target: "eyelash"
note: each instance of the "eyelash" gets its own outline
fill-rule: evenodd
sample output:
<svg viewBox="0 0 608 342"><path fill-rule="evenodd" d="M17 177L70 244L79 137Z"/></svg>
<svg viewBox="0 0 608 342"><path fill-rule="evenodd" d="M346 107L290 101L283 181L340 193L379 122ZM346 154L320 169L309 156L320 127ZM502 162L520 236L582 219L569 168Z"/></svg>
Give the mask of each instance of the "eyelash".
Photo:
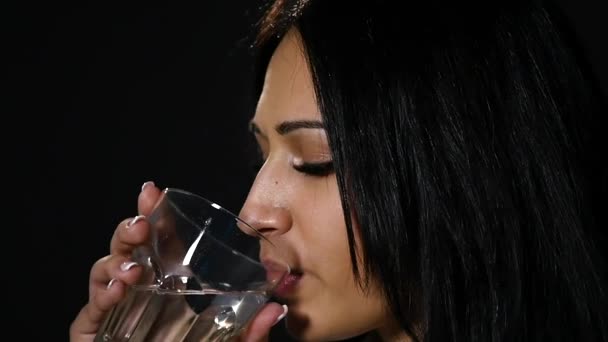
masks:
<svg viewBox="0 0 608 342"><path fill-rule="evenodd" d="M328 161L315 163L308 163L304 162L301 164L294 164L292 167L297 171L304 174L315 177L322 177L327 176L335 171L334 169L333 160ZM254 174L257 174L261 169L265 163L265 159L259 145L258 145L256 149L256 159L255 157L252 164L253 168Z"/></svg>
<svg viewBox="0 0 608 342"><path fill-rule="evenodd" d="M328 162L312 163L304 163L297 165L293 165L293 168L297 171L310 176L321 177L326 176L334 172L334 168L333 161L326 161ZM258 158L254 164L254 169L255 173L259 172L265 162L262 158Z"/></svg>
<svg viewBox="0 0 608 342"><path fill-rule="evenodd" d="M293 165L293 168L297 171L308 175L320 177L326 176L334 172L334 168L333 161L326 161L328 162L314 163L305 163L298 165Z"/></svg>

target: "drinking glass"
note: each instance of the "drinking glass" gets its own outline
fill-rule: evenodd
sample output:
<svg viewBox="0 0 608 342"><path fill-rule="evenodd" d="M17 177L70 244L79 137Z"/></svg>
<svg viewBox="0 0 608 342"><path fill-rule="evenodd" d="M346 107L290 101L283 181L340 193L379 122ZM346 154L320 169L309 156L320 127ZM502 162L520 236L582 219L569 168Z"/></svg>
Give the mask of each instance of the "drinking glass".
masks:
<svg viewBox="0 0 608 342"><path fill-rule="evenodd" d="M133 250L132 259L143 267L143 273L138 282L128 288L126 296L112 309L95 338L95 342L106 341L225 341L239 334L271 296L289 272L289 266L283 259L279 250L270 240L232 213L215 203L195 194L175 188L167 188L162 193L151 214L147 218L151 228L148 242Z"/></svg>

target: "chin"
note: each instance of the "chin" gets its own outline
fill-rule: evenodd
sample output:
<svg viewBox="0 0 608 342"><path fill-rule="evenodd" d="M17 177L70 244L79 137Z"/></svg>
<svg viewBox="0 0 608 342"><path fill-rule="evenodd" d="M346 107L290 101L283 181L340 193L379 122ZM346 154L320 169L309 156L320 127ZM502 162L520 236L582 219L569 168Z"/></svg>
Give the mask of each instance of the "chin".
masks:
<svg viewBox="0 0 608 342"><path fill-rule="evenodd" d="M322 341L325 336L319 331L319 327L315 327L308 318L291 312L290 311L285 319L285 326L288 333L294 338L299 341Z"/></svg>
<svg viewBox="0 0 608 342"><path fill-rule="evenodd" d="M334 327L330 322L320 322L314 323L309 319L296 315L287 315L285 322L286 329L290 336L299 341L315 342L319 341L339 341L358 336L366 332L344 331L340 331Z"/></svg>

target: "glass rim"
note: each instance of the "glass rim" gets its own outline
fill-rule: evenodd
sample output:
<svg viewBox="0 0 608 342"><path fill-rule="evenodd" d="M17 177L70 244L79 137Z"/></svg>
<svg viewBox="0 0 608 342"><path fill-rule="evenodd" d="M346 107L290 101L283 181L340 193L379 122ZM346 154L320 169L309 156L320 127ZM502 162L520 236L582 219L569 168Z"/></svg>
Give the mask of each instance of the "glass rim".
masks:
<svg viewBox="0 0 608 342"><path fill-rule="evenodd" d="M259 231L243 220L231 211L208 199L202 196L192 192L178 188L172 187L166 187L161 192L166 198L171 206L187 221L197 227L202 228L180 209L178 205L173 201L169 195L173 193L190 197L200 200L207 204L211 207L224 213L235 219L235 221L243 224L255 234L254 238L264 241L269 244L272 250L273 249L280 254L274 256L278 258L272 261L281 264L283 268L281 278L282 280L286 275L291 273L292 269L291 265L285 260L282 250ZM248 234L242 231L238 224L236 228L240 230L242 234ZM267 268L269 266L262 263L262 267ZM163 200L160 198L159 203ZM259 262L254 260L254 262L259 263Z"/></svg>
<svg viewBox="0 0 608 342"><path fill-rule="evenodd" d="M230 216L239 222L243 224L254 233L256 237L263 240L268 243L274 248L278 248L274 243L267 238L259 231L243 220L231 211L216 203L202 196L192 192L178 188L172 187L166 187L161 191L164 196L171 193L175 193L188 196L193 197L206 203L213 208L222 212ZM171 199L171 197L167 197L174 208L174 209L178 211L181 216L187 220L192 224L200 228L200 225L195 222L178 207ZM245 232L242 233L246 234Z"/></svg>

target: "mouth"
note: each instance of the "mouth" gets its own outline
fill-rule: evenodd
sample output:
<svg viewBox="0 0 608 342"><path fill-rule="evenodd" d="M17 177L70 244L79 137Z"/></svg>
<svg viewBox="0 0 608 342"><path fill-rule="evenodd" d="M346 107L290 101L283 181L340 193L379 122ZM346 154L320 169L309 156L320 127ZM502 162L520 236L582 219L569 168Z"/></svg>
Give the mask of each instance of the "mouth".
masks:
<svg viewBox="0 0 608 342"><path fill-rule="evenodd" d="M276 284L273 293L273 297L284 298L294 292L304 273L298 269L291 269L289 273L285 274L286 266L277 262L269 260L265 260L263 264L266 270L268 281Z"/></svg>
<svg viewBox="0 0 608 342"><path fill-rule="evenodd" d="M282 280L278 283L274 291L274 296L281 298L285 298L294 292L302 277L304 273L297 271L292 271L292 272L284 276Z"/></svg>

